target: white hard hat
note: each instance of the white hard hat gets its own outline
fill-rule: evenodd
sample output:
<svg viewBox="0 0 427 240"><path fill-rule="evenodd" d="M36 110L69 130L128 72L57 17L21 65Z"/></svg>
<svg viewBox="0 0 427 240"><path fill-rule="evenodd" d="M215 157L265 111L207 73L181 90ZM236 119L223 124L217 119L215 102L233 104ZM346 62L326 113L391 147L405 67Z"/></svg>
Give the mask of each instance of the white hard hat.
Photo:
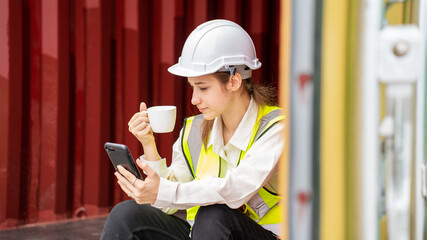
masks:
<svg viewBox="0 0 427 240"><path fill-rule="evenodd" d="M257 69L261 67L261 63L256 56L255 47L248 33L236 23L226 20L211 20L200 25L190 34L185 43L180 57L178 63L168 68L169 72L175 75L186 77L194 77L208 74L227 69L236 65L238 73L241 68L237 67L239 65L247 66L250 73L245 73L250 77L251 69Z"/></svg>

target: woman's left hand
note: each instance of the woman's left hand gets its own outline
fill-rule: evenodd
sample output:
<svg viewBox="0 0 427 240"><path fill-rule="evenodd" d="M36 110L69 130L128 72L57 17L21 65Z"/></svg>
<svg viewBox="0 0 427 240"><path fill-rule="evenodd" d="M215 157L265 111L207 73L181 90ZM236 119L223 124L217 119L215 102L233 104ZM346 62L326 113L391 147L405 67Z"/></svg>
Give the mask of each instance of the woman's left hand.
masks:
<svg viewBox="0 0 427 240"><path fill-rule="evenodd" d="M137 179L134 175L121 166L118 167L119 172L116 172L115 175L121 188L128 196L132 198L139 204L154 204L157 198L160 181L160 177L148 164L143 162L139 159L137 159L136 164L143 170L144 170L147 176L144 180Z"/></svg>

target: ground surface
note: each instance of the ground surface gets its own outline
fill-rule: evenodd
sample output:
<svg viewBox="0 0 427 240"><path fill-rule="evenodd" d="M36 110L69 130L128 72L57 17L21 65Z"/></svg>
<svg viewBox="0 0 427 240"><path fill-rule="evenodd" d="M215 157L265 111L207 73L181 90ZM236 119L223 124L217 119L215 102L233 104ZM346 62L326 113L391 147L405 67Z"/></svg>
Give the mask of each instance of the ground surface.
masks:
<svg viewBox="0 0 427 240"><path fill-rule="evenodd" d="M77 239L82 240L99 240L100 238L104 223L105 223L106 217L98 218L80 220L68 221L64 222L22 227L14 229L0 231L0 240L25 240L29 239L34 240L73 240Z"/></svg>

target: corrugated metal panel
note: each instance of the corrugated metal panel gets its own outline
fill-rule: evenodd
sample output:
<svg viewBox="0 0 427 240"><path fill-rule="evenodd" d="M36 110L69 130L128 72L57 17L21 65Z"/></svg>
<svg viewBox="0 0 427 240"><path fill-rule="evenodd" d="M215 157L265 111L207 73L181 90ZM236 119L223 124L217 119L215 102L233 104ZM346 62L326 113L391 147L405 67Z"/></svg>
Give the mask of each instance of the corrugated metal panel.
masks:
<svg viewBox="0 0 427 240"><path fill-rule="evenodd" d="M127 122L138 109L140 101L145 101L148 105L173 104L178 106L177 124L174 133L156 135L159 151L163 157L170 158L172 144L177 137L184 117L197 113L190 103L191 92L185 81L168 73L167 68L176 62L186 37L198 25L207 20L218 18L230 19L242 25L253 38L263 67L253 75L258 82L277 85L278 79L279 19L279 1L171 0L154 1L144 0L1 0L0 5L0 229L12 227L23 224L106 214L114 204L126 198L115 182L111 165L103 149L104 142L109 141L125 143L129 146L133 155L138 157L142 152L140 145L127 130Z"/></svg>
<svg viewBox="0 0 427 240"><path fill-rule="evenodd" d="M21 173L22 161L20 153L23 152L21 148L22 140L22 115L26 111L22 106L22 102L23 94L21 90L23 85L22 70L22 1L0 1L0 100L0 202L0 222L4 225L12 226L17 224L20 217L20 192L19 188L23 179Z"/></svg>

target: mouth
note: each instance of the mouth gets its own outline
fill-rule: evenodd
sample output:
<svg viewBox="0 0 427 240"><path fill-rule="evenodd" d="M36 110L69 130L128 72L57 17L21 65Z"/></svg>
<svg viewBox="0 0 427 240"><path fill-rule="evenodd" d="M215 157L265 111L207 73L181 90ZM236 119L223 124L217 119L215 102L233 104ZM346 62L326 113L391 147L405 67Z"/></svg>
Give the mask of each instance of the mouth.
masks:
<svg viewBox="0 0 427 240"><path fill-rule="evenodd" d="M205 111L206 111L207 108L199 108L198 106L198 110L202 113Z"/></svg>

